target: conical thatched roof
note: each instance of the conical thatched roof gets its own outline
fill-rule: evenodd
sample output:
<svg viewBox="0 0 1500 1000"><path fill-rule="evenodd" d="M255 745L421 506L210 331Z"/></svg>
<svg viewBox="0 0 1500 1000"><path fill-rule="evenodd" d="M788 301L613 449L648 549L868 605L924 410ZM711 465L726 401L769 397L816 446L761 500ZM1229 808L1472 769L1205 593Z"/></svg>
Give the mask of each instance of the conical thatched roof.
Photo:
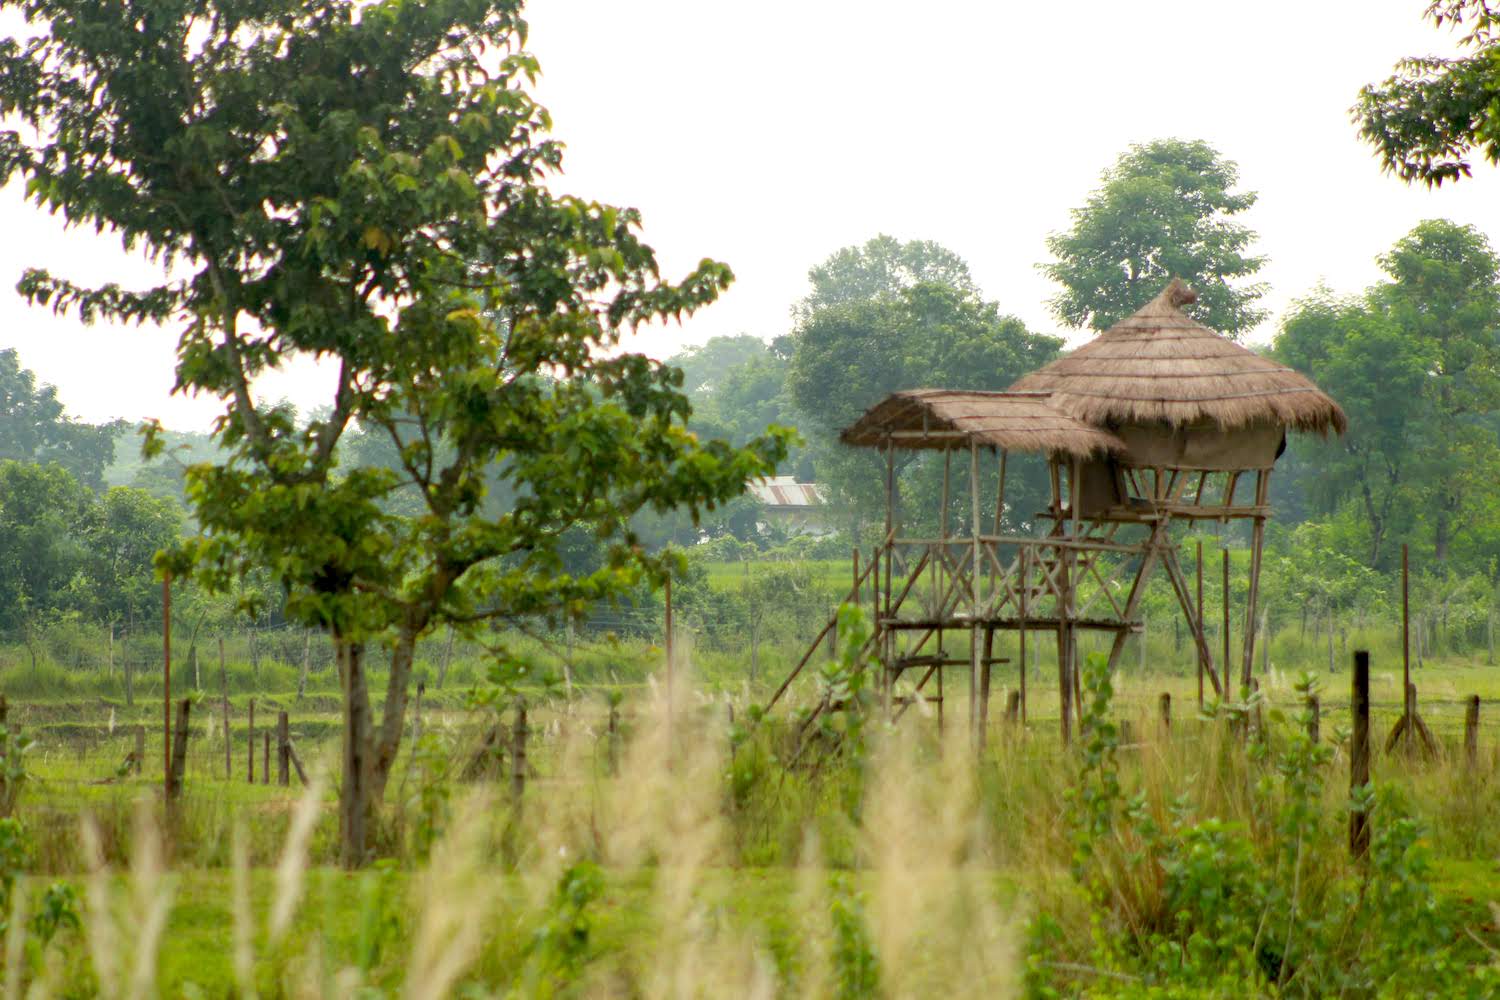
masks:
<svg viewBox="0 0 1500 1000"><path fill-rule="evenodd" d="M1051 406L1047 393L920 389L895 392L874 406L840 434L842 443L853 446L878 447L889 441L904 449L943 449L965 446L972 442L1007 450L1058 453L1084 458L1097 454L1124 452L1125 444L1115 435L1068 416Z"/></svg>
<svg viewBox="0 0 1500 1000"><path fill-rule="evenodd" d="M1274 423L1301 430L1344 432L1347 421L1341 408L1300 373L1250 351L1186 316L1178 307L1196 300L1196 294L1176 278L1153 301L1074 352L1015 382L1010 391L1047 391L1054 408L1095 426L1162 423L1177 427L1209 421L1227 430L1256 423Z"/></svg>

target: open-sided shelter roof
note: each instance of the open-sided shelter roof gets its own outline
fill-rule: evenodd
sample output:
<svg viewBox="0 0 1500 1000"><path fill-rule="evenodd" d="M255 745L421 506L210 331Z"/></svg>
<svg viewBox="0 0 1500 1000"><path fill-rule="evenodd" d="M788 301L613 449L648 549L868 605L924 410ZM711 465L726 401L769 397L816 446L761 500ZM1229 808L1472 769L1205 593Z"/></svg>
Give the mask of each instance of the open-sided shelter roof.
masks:
<svg viewBox="0 0 1500 1000"><path fill-rule="evenodd" d="M1273 423L1300 430L1343 433L1347 422L1341 407L1300 373L1254 353L1186 316L1178 307L1196 300L1196 294L1176 278L1155 299L1087 344L1011 385L1011 391L1049 391L1053 408L1094 426L1163 423L1176 427L1212 422L1227 430L1258 423Z"/></svg>
<svg viewBox="0 0 1500 1000"><path fill-rule="evenodd" d="M1011 451L1033 451L1082 457L1124 451L1124 443L1115 435L1061 413L1051 405L1047 393L919 389L892 393L839 435L844 445L878 447L890 442L903 449L947 449L975 443Z"/></svg>

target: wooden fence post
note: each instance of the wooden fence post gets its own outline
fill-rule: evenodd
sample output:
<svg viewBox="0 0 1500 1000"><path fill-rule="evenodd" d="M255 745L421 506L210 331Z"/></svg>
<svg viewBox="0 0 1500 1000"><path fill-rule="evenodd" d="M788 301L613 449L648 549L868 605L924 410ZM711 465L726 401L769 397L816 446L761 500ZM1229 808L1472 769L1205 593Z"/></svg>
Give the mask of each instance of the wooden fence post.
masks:
<svg viewBox="0 0 1500 1000"><path fill-rule="evenodd" d="M218 641L218 646L220 669L222 712L223 716L225 745L224 750L225 776L226 782L232 780L232 736L229 693L228 689L223 636L219 636Z"/></svg>
<svg viewBox="0 0 1500 1000"><path fill-rule="evenodd" d="M526 743L528 734L526 705L523 698L518 698L515 705L515 714L512 735L511 755L512 759L511 790L514 801L518 809L522 801L527 770Z"/></svg>
<svg viewBox="0 0 1500 1000"><path fill-rule="evenodd" d="M1370 781L1369 689L1369 652L1355 651L1351 696L1351 711L1353 722L1350 757L1350 785L1351 795L1362 792ZM1366 858L1370 841L1369 817L1362 809L1351 810L1349 829L1349 847L1351 855L1357 859Z"/></svg>
<svg viewBox="0 0 1500 1000"><path fill-rule="evenodd" d="M1309 695L1306 700L1307 720L1306 719L1307 735L1310 742L1315 745L1320 741L1320 700L1317 695Z"/></svg>
<svg viewBox="0 0 1500 1000"><path fill-rule="evenodd" d="M280 711L278 715L277 735L278 739L278 784L282 786L288 786L290 779L290 754L289 715L287 711Z"/></svg>
<svg viewBox="0 0 1500 1000"><path fill-rule="evenodd" d="M1022 701L1020 689L1013 689L1008 693L1005 721L1009 724L1015 724L1020 721Z"/></svg>
<svg viewBox="0 0 1500 1000"><path fill-rule="evenodd" d="M170 757L171 769L167 783L167 792L170 799L179 798L183 789L189 732L189 719L191 700L186 697L179 702L176 727L173 737L173 745Z"/></svg>
<svg viewBox="0 0 1500 1000"><path fill-rule="evenodd" d="M619 714L618 707L612 704L609 708L608 723L608 730L607 757L609 774L613 776L617 774L618 760L618 734Z"/></svg>
<svg viewBox="0 0 1500 1000"><path fill-rule="evenodd" d="M141 775L145 752L146 733L144 725L138 723L135 727L135 747L133 761L133 770L136 775Z"/></svg>
<svg viewBox="0 0 1500 1000"><path fill-rule="evenodd" d="M1169 737L1171 728L1171 696L1169 692L1162 692L1159 697L1159 713L1161 730L1164 737Z"/></svg>
<svg viewBox="0 0 1500 1000"><path fill-rule="evenodd" d="M1478 735L1480 708L1480 696L1476 694L1470 696L1467 700L1465 719L1464 746L1466 763L1471 769L1477 765Z"/></svg>
<svg viewBox="0 0 1500 1000"><path fill-rule="evenodd" d="M255 698L249 699L247 725L247 743L248 747L247 760L247 783L254 783L256 739L255 734Z"/></svg>

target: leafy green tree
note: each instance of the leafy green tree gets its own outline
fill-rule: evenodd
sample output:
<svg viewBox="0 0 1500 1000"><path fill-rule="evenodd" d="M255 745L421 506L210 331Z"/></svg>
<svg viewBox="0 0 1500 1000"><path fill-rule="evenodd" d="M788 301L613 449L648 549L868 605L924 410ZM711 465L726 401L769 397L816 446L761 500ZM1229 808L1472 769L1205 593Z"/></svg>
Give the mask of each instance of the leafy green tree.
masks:
<svg viewBox="0 0 1500 1000"><path fill-rule="evenodd" d="M154 558L158 552L173 547L181 537L183 522L181 509L175 502L132 487L113 487L100 498L82 539L88 550L83 569L89 592L88 603L90 611L112 624L120 624L133 631L139 621L160 621L161 595L155 579Z"/></svg>
<svg viewBox="0 0 1500 1000"><path fill-rule="evenodd" d="M862 245L842 248L811 269L808 274L811 290L794 308L794 317L803 321L818 309L870 300L926 283L946 285L966 294L977 296L979 292L966 261L950 250L932 241L916 240L903 242L889 235L879 234Z"/></svg>
<svg viewBox="0 0 1500 1000"><path fill-rule="evenodd" d="M1393 529L1406 536L1420 528L1429 533L1435 562L1447 563L1455 536L1469 529L1500 467L1495 421L1500 402L1500 261L1477 230L1440 219L1422 222L1379 259L1390 280L1373 288L1361 299L1340 302L1324 294L1299 303L1285 323L1274 347L1277 356L1313 378L1345 406L1351 430L1338 444L1297 446L1307 455L1332 456L1333 466L1321 464L1309 478L1311 493L1325 511L1351 493L1360 500L1370 533L1369 565L1377 566L1390 554L1385 543Z"/></svg>
<svg viewBox="0 0 1500 1000"><path fill-rule="evenodd" d="M0 460L0 627L17 631L28 649L32 668L36 669L42 628L75 605L77 577L88 559L82 532L92 512L93 494L59 464L48 465Z"/></svg>
<svg viewBox="0 0 1500 1000"><path fill-rule="evenodd" d="M22 367L15 349L0 350L0 459L60 464L86 486L97 490L103 486L103 473L114 457L115 439L124 426L118 422L96 427L68 419L54 386L44 385L38 387L34 373Z"/></svg>
<svg viewBox="0 0 1500 1000"><path fill-rule="evenodd" d="M1255 193L1232 191L1238 180L1237 166L1201 140L1164 139L1133 146L1102 176L1103 183L1073 215L1071 229L1048 237L1047 247L1057 260L1041 267L1064 290L1051 302L1056 315L1069 326L1103 330L1145 305L1174 275L1188 282L1198 292L1198 302L1190 308L1196 319L1233 338L1255 326L1266 314L1254 305L1266 292L1265 284L1250 281L1266 260L1246 253L1256 235L1235 218L1255 204Z"/></svg>
<svg viewBox="0 0 1500 1000"><path fill-rule="evenodd" d="M251 567L266 566L287 592L286 615L332 632L344 703L341 833L346 864L367 860L368 830L400 746L415 642L446 622L475 631L486 623L579 612L668 567L636 545L628 523L641 508L704 510L740 494L749 478L769 472L785 451L780 436L740 449L689 434L679 372L638 354L613 352L623 331L709 304L731 278L726 266L706 260L678 283L663 280L634 213L556 193L562 147L544 136L551 119L527 92L536 72L517 0L261 0L144 0L127 6L87 0L10 0L35 21L36 37L0 47L0 108L25 128L0 137L0 175L24 173L31 198L76 223L109 228L188 275L145 291L81 287L43 272L28 272L20 287L30 299L84 316L182 322L177 385L224 400L217 433L224 457L189 468L188 493L204 535L171 562L227 589ZM253 378L298 357L323 357L336 373L332 396L305 421L253 395ZM353 424L388 437L401 465L340 467L337 446ZM608 543L607 563L577 578L562 571L559 544L577 526ZM392 649L382 719L372 722L365 645L378 638ZM408 487L422 495L421 516L393 515L381 501ZM513 490L515 503L496 514L484 502L496 476Z"/></svg>
<svg viewBox="0 0 1500 1000"><path fill-rule="evenodd" d="M719 388L730 372L751 361L765 357L769 352L766 344L758 338L747 334L732 336L716 336L700 345L693 345L667 359L667 364L680 369L683 373L683 389L695 402L701 397L709 396Z"/></svg>
<svg viewBox="0 0 1500 1000"><path fill-rule="evenodd" d="M1349 417L1349 431L1338 441L1319 441L1299 436L1291 443L1294 456L1308 456L1301 479L1316 508L1328 513L1351 496L1360 504L1368 530L1367 564L1379 567L1387 556L1387 541L1393 529L1410 524L1418 498L1418 478L1410 460L1426 422L1424 386L1431 357L1382 313L1362 299L1339 300L1324 292L1294 304L1277 336L1272 350L1279 360L1307 374L1339 402Z"/></svg>
<svg viewBox="0 0 1500 1000"><path fill-rule="evenodd" d="M863 300L818 309L797 327L787 384L794 402L822 446L817 455L819 477L862 519L876 518L884 502L885 458L867 450L851 451L836 444L837 432L857 419L870 406L893 391L926 387L998 390L1054 357L1061 344L1059 339L1030 333L1020 319L1002 314L996 304L985 302L965 289L934 283L923 283ZM898 453L899 473L913 467L915 453Z"/></svg>
<svg viewBox="0 0 1500 1000"><path fill-rule="evenodd" d="M1374 146L1383 166L1407 182L1420 181L1432 187L1471 175L1470 158L1478 151L1491 163L1500 162L1500 66L1495 57L1500 45L1500 13L1489 0L1432 0L1424 15L1437 26L1462 30L1461 44L1469 53L1461 58L1418 57L1401 60L1388 80L1362 88L1354 109L1362 138Z"/></svg>
<svg viewBox="0 0 1500 1000"><path fill-rule="evenodd" d="M1500 446L1487 416L1500 410L1500 262L1485 236L1474 227L1443 220L1427 220L1419 224L1379 261L1391 280L1374 292L1376 304L1402 332L1430 357L1424 388L1429 420L1419 445L1408 458L1430 484L1423 508L1430 516L1434 559L1439 565L1447 563L1454 535L1468 522L1467 513L1479 493L1491 489L1500 470Z"/></svg>

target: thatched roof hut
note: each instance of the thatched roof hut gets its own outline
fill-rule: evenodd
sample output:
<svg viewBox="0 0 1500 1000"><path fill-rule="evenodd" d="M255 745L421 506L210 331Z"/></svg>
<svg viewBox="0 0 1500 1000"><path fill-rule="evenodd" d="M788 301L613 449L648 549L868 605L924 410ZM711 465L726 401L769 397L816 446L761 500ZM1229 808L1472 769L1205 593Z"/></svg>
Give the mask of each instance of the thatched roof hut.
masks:
<svg viewBox="0 0 1500 1000"><path fill-rule="evenodd" d="M1210 425L1224 432L1258 425L1323 433L1345 431L1346 419L1341 408L1300 373L1254 353L1186 316L1178 307L1196 301L1196 294L1175 278L1155 299L1087 344L1013 384L1011 391L1049 391L1053 407L1088 424L1114 429L1126 425L1165 424L1173 428Z"/></svg>
<svg viewBox="0 0 1500 1000"><path fill-rule="evenodd" d="M1115 435L1057 411L1046 392L1008 392L920 389L896 392L875 405L839 435L842 442L849 446L878 447L889 441L903 449L948 449L975 443L1008 451L1030 451L1084 458L1123 452L1126 445Z"/></svg>

